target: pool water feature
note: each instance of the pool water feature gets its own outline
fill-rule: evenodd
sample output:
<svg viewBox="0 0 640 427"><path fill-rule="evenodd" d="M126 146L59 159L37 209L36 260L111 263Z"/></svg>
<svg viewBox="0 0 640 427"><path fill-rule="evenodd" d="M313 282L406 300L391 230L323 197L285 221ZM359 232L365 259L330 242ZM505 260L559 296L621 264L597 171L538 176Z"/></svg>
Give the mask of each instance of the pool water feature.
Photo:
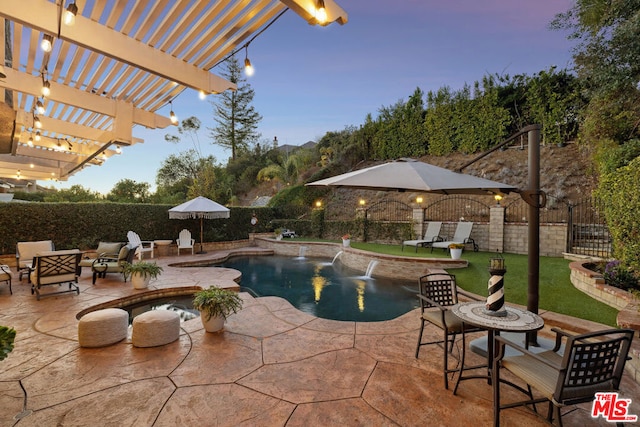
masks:
<svg viewBox="0 0 640 427"><path fill-rule="evenodd" d="M367 277L330 259L290 257L276 255L270 256L234 257L217 266L236 269L242 273L241 290L249 291L260 296L278 296L286 299L299 310L321 318L348 321L379 321L393 319L418 307L417 296L417 285L413 282Z"/></svg>

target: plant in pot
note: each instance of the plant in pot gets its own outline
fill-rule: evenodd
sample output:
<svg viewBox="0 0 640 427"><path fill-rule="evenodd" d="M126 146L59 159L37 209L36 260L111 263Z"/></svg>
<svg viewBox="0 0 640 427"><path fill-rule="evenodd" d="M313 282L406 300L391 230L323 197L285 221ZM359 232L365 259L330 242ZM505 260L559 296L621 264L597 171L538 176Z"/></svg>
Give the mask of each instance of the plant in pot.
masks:
<svg viewBox="0 0 640 427"><path fill-rule="evenodd" d="M348 233L347 233L342 236L343 246L345 247L349 247L350 245L351 235Z"/></svg>
<svg viewBox="0 0 640 427"><path fill-rule="evenodd" d="M461 243L453 243L449 245L450 255L451 253L451 258L456 260L460 258L465 245Z"/></svg>
<svg viewBox="0 0 640 427"><path fill-rule="evenodd" d="M202 324L207 332L215 332L220 331L223 327L226 319L231 313L235 313L242 308L242 300L237 292L212 286L210 288L201 290L194 294L193 307L200 311Z"/></svg>
<svg viewBox="0 0 640 427"><path fill-rule="evenodd" d="M125 263L123 267L123 272L126 277L131 276L131 282L134 289L146 289L148 286L151 279L156 279L164 269L155 263L141 261L136 263Z"/></svg>

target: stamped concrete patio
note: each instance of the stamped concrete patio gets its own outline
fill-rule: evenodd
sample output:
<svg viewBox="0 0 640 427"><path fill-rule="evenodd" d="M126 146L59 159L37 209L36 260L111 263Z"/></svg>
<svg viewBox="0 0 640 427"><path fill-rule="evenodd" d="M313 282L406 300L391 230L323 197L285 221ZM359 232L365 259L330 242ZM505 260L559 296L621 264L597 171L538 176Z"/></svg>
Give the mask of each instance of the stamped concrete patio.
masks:
<svg viewBox="0 0 640 427"><path fill-rule="evenodd" d="M124 283L119 275L112 274L92 285L90 272L84 271L80 281L81 295L69 294L36 300L25 280L20 284L15 273L12 296L6 286L0 286L0 323L17 329L15 349L0 365L0 426L238 426L487 426L493 423L491 387L483 380L463 381L456 396L444 389L441 368L442 349L432 346L422 348L419 360L414 358L419 322L418 310L391 321L368 323L344 322L316 318L297 310L280 297L253 298L243 293L244 309L228 319L224 332L216 334L205 333L198 318L183 323L179 341L155 348L135 348L129 340L96 350L78 347L76 313L97 304L141 292ZM164 267L164 274L150 286L154 289L175 287L219 285L232 288L239 275L233 270L204 267L170 267L170 263L208 259L226 255L221 252L194 256L164 257L155 260ZM546 424L528 410L520 408L503 411L502 426L537 426ZM609 425L604 419L591 419L589 403L562 418L566 426ZM595 328L602 326L543 312L546 324L543 334L553 325ZM622 388L624 397L632 399L631 413L640 414L640 387L626 375ZM470 354L471 364L481 361L476 355ZM435 338L438 331L433 327L426 330ZM512 393L503 387L506 397Z"/></svg>

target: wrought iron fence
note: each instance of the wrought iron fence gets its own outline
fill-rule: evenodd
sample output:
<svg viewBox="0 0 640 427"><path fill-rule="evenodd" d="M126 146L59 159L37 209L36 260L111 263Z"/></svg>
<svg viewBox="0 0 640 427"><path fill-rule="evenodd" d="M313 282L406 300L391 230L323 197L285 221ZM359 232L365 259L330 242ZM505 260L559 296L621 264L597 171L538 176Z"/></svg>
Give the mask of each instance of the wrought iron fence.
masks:
<svg viewBox="0 0 640 427"><path fill-rule="evenodd" d="M547 195L547 203L545 207L540 209L539 214L541 223L569 223L569 203L556 197ZM504 205L505 209L505 222L516 223L528 223L529 207L523 199L518 197Z"/></svg>
<svg viewBox="0 0 640 427"><path fill-rule="evenodd" d="M490 205L474 198L455 195L457 196L448 196L442 197L425 207L425 220L430 221L459 221L488 222L490 219Z"/></svg>
<svg viewBox="0 0 640 427"><path fill-rule="evenodd" d="M596 200L592 198L585 198L573 204L569 204L568 209L570 218L569 223L568 249L571 253L604 257L608 257L612 256L611 236L603 214L601 214Z"/></svg>
<svg viewBox="0 0 640 427"><path fill-rule="evenodd" d="M383 200L373 204L369 207L365 209L365 218L370 221L385 222L412 222L413 208L409 205L396 200Z"/></svg>

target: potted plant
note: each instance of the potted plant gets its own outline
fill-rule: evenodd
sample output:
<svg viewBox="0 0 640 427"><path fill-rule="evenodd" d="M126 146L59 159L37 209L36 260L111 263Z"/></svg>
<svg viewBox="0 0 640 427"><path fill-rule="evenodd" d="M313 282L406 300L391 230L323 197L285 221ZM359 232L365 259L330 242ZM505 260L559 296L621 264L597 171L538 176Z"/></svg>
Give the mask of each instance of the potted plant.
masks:
<svg viewBox="0 0 640 427"><path fill-rule="evenodd" d="M127 278L127 276L131 276L131 282L134 289L146 289L148 286L151 279L156 279L164 269L155 263L141 261L136 263L125 263L123 267L123 272Z"/></svg>
<svg viewBox="0 0 640 427"><path fill-rule="evenodd" d="M8 327L4 326L0 326L0 361L6 358L11 351L13 350L16 333L15 329Z"/></svg>
<svg viewBox="0 0 640 427"><path fill-rule="evenodd" d="M200 311L202 324L207 332L216 332L221 330L228 315L235 313L242 308L242 300L237 292L228 289L224 289L212 286L207 289L200 290L194 294L193 307Z"/></svg>
<svg viewBox="0 0 640 427"><path fill-rule="evenodd" d="M460 259L463 250L465 246L464 244L460 243L452 243L449 245L450 255L451 253L451 258L455 260Z"/></svg>
<svg viewBox="0 0 640 427"><path fill-rule="evenodd" d="M350 246L350 242L351 236L349 233L347 233L342 236L343 245L344 247L348 247Z"/></svg>

